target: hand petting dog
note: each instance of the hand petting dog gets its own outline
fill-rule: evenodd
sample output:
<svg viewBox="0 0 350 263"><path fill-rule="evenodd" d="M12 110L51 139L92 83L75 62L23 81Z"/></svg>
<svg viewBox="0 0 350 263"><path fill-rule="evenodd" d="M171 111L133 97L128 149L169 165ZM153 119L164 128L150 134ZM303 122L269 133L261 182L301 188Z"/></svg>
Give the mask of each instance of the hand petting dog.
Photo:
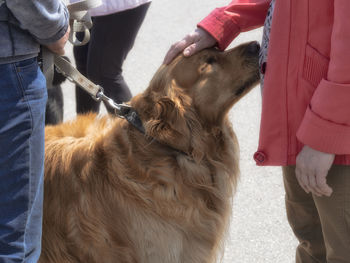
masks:
<svg viewBox="0 0 350 263"><path fill-rule="evenodd" d="M213 47L216 43L216 39L204 30L200 28L198 28L191 33L187 35L181 40L180 40L172 45L166 55L164 59L163 64L169 64L181 51L185 55L183 56L188 57L206 48Z"/></svg>

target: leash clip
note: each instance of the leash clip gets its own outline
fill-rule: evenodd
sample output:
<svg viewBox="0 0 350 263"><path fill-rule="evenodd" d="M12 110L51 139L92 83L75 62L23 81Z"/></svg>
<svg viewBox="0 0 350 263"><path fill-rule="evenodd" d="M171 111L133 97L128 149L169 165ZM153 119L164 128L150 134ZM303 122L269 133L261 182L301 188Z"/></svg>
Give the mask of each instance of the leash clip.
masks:
<svg viewBox="0 0 350 263"><path fill-rule="evenodd" d="M126 104L118 104L114 102L114 100L105 95L102 87L98 87L100 88L95 97L94 95L93 98L97 101L102 101L108 104L114 111L117 116L121 118L125 118L126 115L130 112L131 108L132 107Z"/></svg>

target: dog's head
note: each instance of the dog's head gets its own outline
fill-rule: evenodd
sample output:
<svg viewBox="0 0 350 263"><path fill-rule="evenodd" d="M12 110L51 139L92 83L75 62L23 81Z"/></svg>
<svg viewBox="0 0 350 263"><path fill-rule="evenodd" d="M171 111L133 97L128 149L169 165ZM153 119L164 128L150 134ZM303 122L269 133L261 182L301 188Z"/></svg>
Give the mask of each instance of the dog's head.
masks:
<svg viewBox="0 0 350 263"><path fill-rule="evenodd" d="M258 61L259 45L255 42L251 42L221 53L216 49L207 49L187 58L180 55L169 65L162 65L153 78L148 89L142 94L136 97L131 103L139 113L146 129L146 133L160 141L186 152L192 151L194 136L202 130L220 129L227 117L228 112L233 105L253 88L259 79Z"/></svg>

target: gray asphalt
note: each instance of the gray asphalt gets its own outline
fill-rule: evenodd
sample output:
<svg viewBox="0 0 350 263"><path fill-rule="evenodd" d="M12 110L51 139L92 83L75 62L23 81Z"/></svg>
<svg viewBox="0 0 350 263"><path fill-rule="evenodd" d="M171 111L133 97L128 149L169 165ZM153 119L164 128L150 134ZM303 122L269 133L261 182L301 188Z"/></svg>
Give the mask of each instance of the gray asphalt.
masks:
<svg viewBox="0 0 350 263"><path fill-rule="evenodd" d="M294 263L295 248L297 243L288 225L285 213L284 193L280 167L257 167L252 157L257 148L258 140L261 100L259 87L257 87L237 104L229 114L239 141L241 154L240 160L241 176L236 194L234 198L233 211L230 229L225 247L225 251L222 262L227 263ZM154 0L136 40L135 46L125 61L124 70L124 76L134 95L141 92L146 88L154 73L161 64L166 52L172 43L180 39L195 28L197 23L216 7L227 5L229 0ZM67 82L63 86L65 108L64 117L66 121L75 118L75 102L73 85ZM229 47L233 47L243 42L261 39L262 30L258 29L240 35ZM67 55L73 60L71 46L67 44L66 51ZM100 114L106 114L104 108Z"/></svg>

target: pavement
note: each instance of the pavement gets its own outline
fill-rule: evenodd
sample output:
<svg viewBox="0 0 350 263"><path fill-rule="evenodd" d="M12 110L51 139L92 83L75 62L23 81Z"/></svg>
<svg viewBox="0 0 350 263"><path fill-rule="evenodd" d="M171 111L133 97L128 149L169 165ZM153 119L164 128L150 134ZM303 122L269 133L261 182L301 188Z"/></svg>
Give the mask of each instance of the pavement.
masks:
<svg viewBox="0 0 350 263"><path fill-rule="evenodd" d="M297 243L289 227L285 213L284 192L281 171L280 167L257 167L252 157L257 148L261 107L261 97L259 87L256 87L231 110L230 117L240 145L240 158L241 176L233 202L233 213L222 263L294 263L294 256ZM135 42L135 46L129 54L124 64L124 76L134 96L146 89L153 75L161 64L165 55L171 44L180 39L195 28L196 24L213 9L228 4L229 0L153 0L147 15ZM75 118L75 98L73 85L67 81L63 86L65 108L64 113L64 119L69 120ZM233 47L247 41L260 40L262 35L262 29L258 29L241 34L229 47ZM66 52L74 63L71 45L67 45ZM102 108L101 115L107 112Z"/></svg>

